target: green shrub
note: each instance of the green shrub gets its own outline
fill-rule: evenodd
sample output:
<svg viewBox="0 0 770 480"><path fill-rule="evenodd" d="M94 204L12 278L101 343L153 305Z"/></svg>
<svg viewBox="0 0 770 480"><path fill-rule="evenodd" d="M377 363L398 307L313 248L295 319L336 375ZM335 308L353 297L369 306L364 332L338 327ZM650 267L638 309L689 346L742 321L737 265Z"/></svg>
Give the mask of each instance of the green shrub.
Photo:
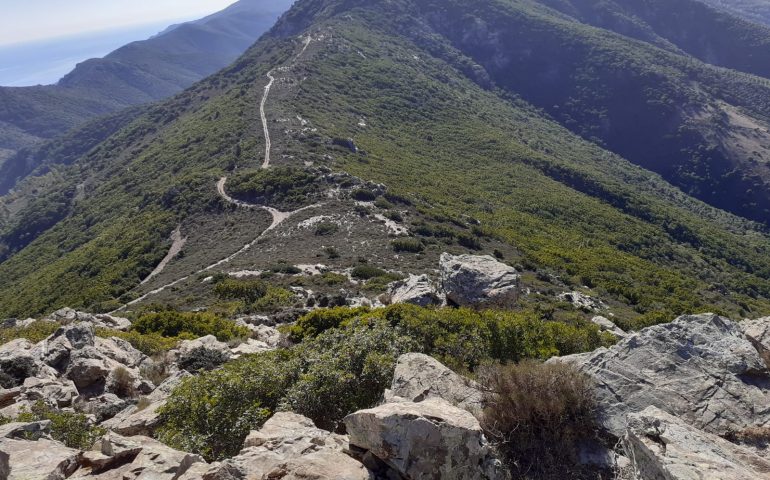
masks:
<svg viewBox="0 0 770 480"><path fill-rule="evenodd" d="M377 198L375 194L369 190L365 189L358 189L353 191L351 195L354 200L365 202L372 202Z"/></svg>
<svg viewBox="0 0 770 480"><path fill-rule="evenodd" d="M400 238L392 241L391 245L394 251L399 253L403 252L416 253L422 252L424 249L424 245L420 240L413 238Z"/></svg>
<svg viewBox="0 0 770 480"><path fill-rule="evenodd" d="M315 174L303 169L291 167L276 167L266 170L260 170L242 173L232 177L228 183L228 190L233 197L255 203L272 205L280 208L295 209L312 203L319 194L321 187Z"/></svg>
<svg viewBox="0 0 770 480"><path fill-rule="evenodd" d="M315 231L315 236L328 236L332 235L338 231L340 227L336 223L330 222L321 222L316 226Z"/></svg>
<svg viewBox="0 0 770 480"><path fill-rule="evenodd" d="M328 331L307 344L299 347L301 357L303 361L303 370L297 382L291 386L281 403L283 409L296 412L312 419L319 428L340 432L343 417L357 410L374 406L381 398L385 389L390 386L396 361L400 355L417 349L416 343L383 324L362 326L345 330L336 329Z"/></svg>
<svg viewBox="0 0 770 480"><path fill-rule="evenodd" d="M351 273L351 277L361 280L367 280L373 278L387 275L386 271L377 267L369 265L359 265L354 267Z"/></svg>
<svg viewBox="0 0 770 480"><path fill-rule="evenodd" d="M46 420L51 420L51 437L71 448L82 450L89 450L96 440L105 434L105 429L91 424L86 415L82 414L60 411L47 406L43 401L39 401L28 410L22 412L16 420L23 422Z"/></svg>
<svg viewBox="0 0 770 480"><path fill-rule="evenodd" d="M60 326L58 322L44 321L36 321L25 327L18 327L0 328L0 345L1 345L16 339L23 338L28 340L34 344L45 339L54 333Z"/></svg>
<svg viewBox="0 0 770 480"><path fill-rule="evenodd" d="M214 291L221 299L236 300L242 300L248 303L254 303L266 294L269 286L266 282L257 279L247 280L234 279L230 278L225 278L215 284Z"/></svg>
<svg viewBox="0 0 770 480"><path fill-rule="evenodd" d="M214 369L225 363L230 358L227 354L221 351L217 350L208 349L204 347L199 347L194 349L182 357L178 363L179 367L189 372L194 373L201 371L209 371Z"/></svg>
<svg viewBox="0 0 770 480"><path fill-rule="evenodd" d="M301 269L293 265L283 264L279 264L269 268L270 272L279 274L292 275L296 275L302 273Z"/></svg>
<svg viewBox="0 0 770 480"><path fill-rule="evenodd" d="M516 478L546 479L587 478L579 474L584 467L579 463L579 449L582 442L597 439L596 415L597 405L593 385L590 379L570 365L561 363L545 364L532 361L526 361L519 364L484 368L479 377L483 386L485 406L481 422L487 436L495 443L507 466Z"/></svg>
<svg viewBox="0 0 770 480"><path fill-rule="evenodd" d="M300 373L300 363L293 351L280 350L256 355L230 362L220 369L186 379L172 394L166 404L160 411L162 425L158 432L158 438L165 443L181 450L200 454L210 461L219 460L237 454L249 432L260 427L276 410L279 402L291 385L297 381Z"/></svg>
<svg viewBox="0 0 770 480"><path fill-rule="evenodd" d="M487 359L509 362L516 362L526 358L545 359L555 356L584 352L613 344L608 335L602 334L594 324L583 320L570 323L543 320L535 312L518 312L490 310L481 312L469 309L432 309L406 304L399 304L372 310L365 308L351 309L347 308L319 309L299 318L295 324L287 329L290 340L297 342L304 341L332 328L351 328L360 324L370 324L383 321L406 336L415 340L422 351L437 358L453 368L464 369L473 369Z"/></svg>
<svg viewBox="0 0 770 480"><path fill-rule="evenodd" d="M481 241L478 237L466 234L460 234L457 238L458 244L468 249L477 251L482 250L483 247Z"/></svg>
<svg viewBox="0 0 770 480"><path fill-rule="evenodd" d="M162 312L144 314L133 323L132 330L143 334L155 333L165 337L178 337L185 334L192 335L197 338L213 334L219 341L226 341L236 338L249 336L250 332L247 328L239 326L233 322L208 312L188 312L164 311Z"/></svg>
<svg viewBox="0 0 770 480"><path fill-rule="evenodd" d="M173 447L203 455L210 461L237 454L250 430L259 428L276 410L290 410L309 417L321 428L336 430L346 414L375 405L391 382L396 360L400 354L413 350L417 345L384 324L370 326L361 325L348 330L331 330L290 349L257 354L227 363L222 368L187 379L173 393L161 411L161 426L158 432L160 439Z"/></svg>
<svg viewBox="0 0 770 480"><path fill-rule="evenodd" d="M179 340L196 338L193 335L187 334L180 337L166 337L154 332L143 334L137 331L130 331L126 332L101 328L96 328L96 335L103 338L117 337L127 341L135 348L148 356L154 356L165 353L177 346Z"/></svg>
<svg viewBox="0 0 770 480"><path fill-rule="evenodd" d="M247 313L261 312L264 313L273 313L285 307L291 306L297 296L291 291L284 289L270 286L264 296L251 305L247 307Z"/></svg>

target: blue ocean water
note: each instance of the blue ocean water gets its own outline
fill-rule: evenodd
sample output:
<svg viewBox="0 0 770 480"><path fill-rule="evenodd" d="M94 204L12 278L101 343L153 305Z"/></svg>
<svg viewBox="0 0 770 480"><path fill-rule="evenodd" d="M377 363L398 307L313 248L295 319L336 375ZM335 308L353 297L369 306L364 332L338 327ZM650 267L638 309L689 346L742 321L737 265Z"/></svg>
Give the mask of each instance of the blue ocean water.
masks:
<svg viewBox="0 0 770 480"><path fill-rule="evenodd" d="M53 84L70 71L80 62L92 58L99 58L128 43L148 38L159 32L169 25L165 22L78 35L20 44L0 46L0 86L24 86Z"/></svg>

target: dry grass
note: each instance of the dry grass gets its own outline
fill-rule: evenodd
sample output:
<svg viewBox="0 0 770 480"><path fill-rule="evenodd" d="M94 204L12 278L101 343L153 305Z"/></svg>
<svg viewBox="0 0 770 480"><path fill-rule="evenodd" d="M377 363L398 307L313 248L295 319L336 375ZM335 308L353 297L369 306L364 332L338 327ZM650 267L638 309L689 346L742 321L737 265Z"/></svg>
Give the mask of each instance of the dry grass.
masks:
<svg viewBox="0 0 770 480"><path fill-rule="evenodd" d="M590 379L567 364L544 364L532 361L527 361L513 365L486 367L478 377L485 388L486 406L482 418L482 425L486 433L496 445L503 459L508 465L514 478L551 479L581 478L578 451L581 441L597 438L596 399Z"/></svg>
<svg viewBox="0 0 770 480"><path fill-rule="evenodd" d="M138 394L134 386L134 378L126 368L122 367L118 367L111 372L110 389L114 394L121 398L133 398Z"/></svg>

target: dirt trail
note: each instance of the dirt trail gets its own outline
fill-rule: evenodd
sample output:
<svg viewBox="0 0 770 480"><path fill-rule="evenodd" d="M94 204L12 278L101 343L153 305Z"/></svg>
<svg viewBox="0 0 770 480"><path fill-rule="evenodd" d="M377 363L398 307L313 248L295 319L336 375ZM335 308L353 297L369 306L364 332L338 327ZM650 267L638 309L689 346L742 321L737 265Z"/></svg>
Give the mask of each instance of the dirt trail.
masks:
<svg viewBox="0 0 770 480"><path fill-rule="evenodd" d="M272 74L272 70L267 73L269 80L268 84L264 87L264 91L260 106L260 114L265 140L265 154L262 166L263 170L269 168L270 164L271 143L270 134L265 111L265 107L269 96L270 90L275 80Z"/></svg>
<svg viewBox="0 0 770 480"><path fill-rule="evenodd" d="M223 200L241 208L260 209L267 211L272 216L272 223L260 235L233 254L191 274L157 288L124 305L110 313L115 313L123 310L165 290L175 286L193 277L207 272L231 261L238 256L249 250L255 245L266 235L292 216L306 210L321 207L323 204L316 204L305 207L292 212L282 212L272 207L247 203L233 198L226 193L225 186L228 177L221 177L216 186L217 192ZM267 74L269 81L265 88L260 104L260 114L265 140L265 157L261 169L270 168L271 139L265 110L271 89L275 81L272 69ZM181 233L178 227L173 236L174 243L168 254L158 266L140 285L143 285L163 271L167 265L179 252L187 239L181 239ZM303 55L312 41L312 37L308 36L304 41L303 48L293 60L292 65Z"/></svg>
<svg viewBox="0 0 770 480"><path fill-rule="evenodd" d="M182 235L180 226L177 226L171 236L172 244L167 254L158 265L139 285L143 285L162 272L171 260L179 254L186 243L188 237L183 237Z"/></svg>

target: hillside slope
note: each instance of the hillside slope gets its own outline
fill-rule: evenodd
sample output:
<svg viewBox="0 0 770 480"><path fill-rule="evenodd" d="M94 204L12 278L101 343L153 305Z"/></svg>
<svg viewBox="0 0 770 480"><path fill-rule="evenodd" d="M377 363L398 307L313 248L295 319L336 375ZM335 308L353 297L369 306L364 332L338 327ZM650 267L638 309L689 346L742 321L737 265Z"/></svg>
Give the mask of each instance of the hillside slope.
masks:
<svg viewBox="0 0 770 480"><path fill-rule="evenodd" d="M762 0L702 0L703 2L712 6L742 17L748 20L767 25L770 25L770 4Z"/></svg>
<svg viewBox="0 0 770 480"><path fill-rule="evenodd" d="M84 61L55 85L28 87L0 87L0 147L10 159L6 165L0 165L0 193L5 193L32 168L25 160L11 157L14 152L43 140L52 138L87 120L130 106L150 102L171 96L232 62L262 35L291 4L290 0L269 1L259 0L242 0L222 11L194 22L177 25L150 39L131 43L101 58Z"/></svg>
<svg viewBox="0 0 770 480"><path fill-rule="evenodd" d="M3 199L3 259L0 268L0 316L22 316L68 305L110 310L131 301L130 309L155 301L187 308L204 308L213 293L206 277L278 270L321 263L339 276L362 263L401 274L431 272L441 251L500 254L522 270L533 301L555 302L556 293L573 288L602 299L625 325L648 325L686 311L717 310L738 317L770 309L770 239L756 225L693 200L657 176L569 132L526 103L504 92L480 87L490 80L483 68L437 29L427 29L418 12L431 2L340 2L308 0L297 3L272 31L230 67L172 99L144 109L137 118L69 164L23 182L16 194ZM170 234L178 227L187 241L180 255L169 259L165 270L145 281L171 248ZM470 15L474 7L465 5L456 15ZM328 176L330 171L346 172L356 177ZM239 206L229 195L240 195L247 207ZM317 282L301 275L290 282Z"/></svg>
<svg viewBox="0 0 770 480"><path fill-rule="evenodd" d="M422 29L433 31L449 40L452 46L479 66L477 82L483 86L501 88L541 108L570 130L619 154L635 163L659 173L682 190L715 206L760 222L770 220L769 172L768 95L770 84L766 79L709 65L687 56L586 24L539 4L515 0L501 0L468 6L458 1L415 1L412 14L423 23ZM432 50L434 41L429 37L419 41ZM407 34L422 36L419 28Z"/></svg>

